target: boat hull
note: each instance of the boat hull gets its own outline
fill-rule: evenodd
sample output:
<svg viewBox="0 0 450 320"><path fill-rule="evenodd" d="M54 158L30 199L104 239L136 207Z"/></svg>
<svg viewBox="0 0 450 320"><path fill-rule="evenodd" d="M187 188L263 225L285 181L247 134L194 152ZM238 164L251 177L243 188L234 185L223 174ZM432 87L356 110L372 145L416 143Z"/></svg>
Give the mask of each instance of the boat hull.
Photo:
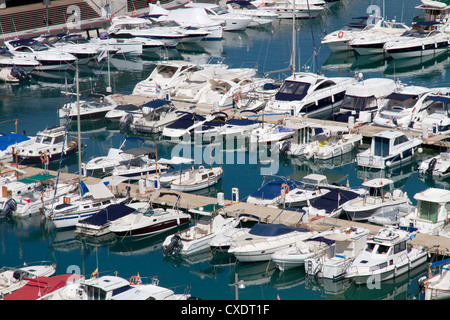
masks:
<svg viewBox="0 0 450 320"><path fill-rule="evenodd" d="M109 230L113 233L118 236L125 237L123 236L131 237L149 235L165 232L166 231L177 227L178 226L189 222L189 218L173 218L168 220L160 222L156 224L145 225L135 229L127 230Z"/></svg>

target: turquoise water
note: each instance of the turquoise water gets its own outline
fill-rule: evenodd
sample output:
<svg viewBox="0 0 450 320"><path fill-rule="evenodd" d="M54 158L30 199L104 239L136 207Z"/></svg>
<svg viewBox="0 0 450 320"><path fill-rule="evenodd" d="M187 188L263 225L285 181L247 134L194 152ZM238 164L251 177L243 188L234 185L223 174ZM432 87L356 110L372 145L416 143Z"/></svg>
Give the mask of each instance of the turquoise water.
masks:
<svg viewBox="0 0 450 320"><path fill-rule="evenodd" d="M236 298L236 279L245 281L245 288L237 291L239 299L271 300L306 299L328 300L345 299L365 300L370 299L393 299L406 300L418 298L417 278L426 273L423 269L391 282L383 283L378 290L344 283L339 287L334 284L307 278L302 268L281 273L268 263L252 264L238 264L229 256L211 258L209 253L189 260L175 260L163 257L161 248L162 242L168 234L135 241L107 240L95 243L76 237L73 231L55 231L40 215L26 219L0 222L0 236L1 242L0 265L14 266L29 262L47 260L57 263L57 273L79 272L88 276L98 267L101 275L117 271L120 276L127 278L138 273L143 277L158 276L161 285L172 288L179 293L190 287L191 293L204 299L225 300ZM328 12L313 21L300 21L297 25L297 67L310 66L310 70L320 70L327 76L353 76L355 72L363 72L365 78L386 77L428 87L449 86L450 77L445 73L449 62L447 55L428 61L421 61L405 67L403 62L386 61L380 57L361 59L349 53L332 55L327 47L320 47L320 38L325 30L332 32L350 21L352 17L364 15L371 4L382 8L382 1L356 1L347 0L335 6ZM149 75L156 61L162 57L173 59L191 59L198 62L205 62L211 56L223 58L224 62L234 67L257 66L260 73L282 69L288 66L292 50L292 21L278 21L271 29L226 33L223 41L197 45L132 59L114 58L111 67L111 83L115 93L130 94L135 84ZM69 99L62 93L68 89L66 83L73 85L74 72L35 74L29 84L14 85L0 84L0 132L14 131L17 118L18 131L33 135L43 128L57 124L57 108ZM347 178L351 187L358 187L369 174L359 169L354 161L355 153L338 163L321 164L308 162L302 163L295 159L279 158L277 175L298 179L309 173L318 172L326 174L331 182L346 183ZM211 190L201 192L215 197L217 192L224 192L226 198L230 200L232 187L238 187L241 200L257 189L263 181L260 170L268 164L248 162L244 164L224 164L224 176L221 182ZM106 154L109 148L119 146L126 135L115 127L101 121L82 125L82 141L86 146L83 156L85 162L93 157ZM419 180L416 168L421 157L427 157L436 151L425 150L412 164L387 174L396 180L395 186L407 192L414 204L413 195L431 186L442 186L441 182ZM93 88L104 88L108 83L107 65L92 63L80 68L80 88L86 92ZM401 20L409 24L416 12L411 4L417 1L386 1L387 18ZM165 158L171 155L173 144L148 136L147 143L158 146L158 155ZM62 170L73 173L77 171L76 157L63 161ZM316 48L318 65L313 57L314 50L312 35ZM59 168L53 164L50 169Z"/></svg>

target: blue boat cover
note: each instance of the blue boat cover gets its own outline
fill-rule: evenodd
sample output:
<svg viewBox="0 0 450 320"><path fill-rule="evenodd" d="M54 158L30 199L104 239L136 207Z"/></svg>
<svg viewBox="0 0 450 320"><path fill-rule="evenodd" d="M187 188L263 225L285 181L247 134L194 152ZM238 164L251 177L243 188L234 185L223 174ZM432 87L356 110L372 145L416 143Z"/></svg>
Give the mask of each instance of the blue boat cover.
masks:
<svg viewBox="0 0 450 320"><path fill-rule="evenodd" d="M148 102L142 105L142 107L147 107L151 108L156 109L167 104L170 104L171 102L171 101L163 99L157 99Z"/></svg>
<svg viewBox="0 0 450 320"><path fill-rule="evenodd" d="M30 138L22 134L15 133L11 132L13 133L8 133L6 134L0 133L0 149L1 151L5 150L11 145L24 141L29 140Z"/></svg>
<svg viewBox="0 0 450 320"><path fill-rule="evenodd" d="M355 192L344 190L331 189L328 193L314 200L311 205L315 208L319 210L324 209L327 213L331 213L346 202L359 196L359 194ZM338 198L340 194L340 199Z"/></svg>
<svg viewBox="0 0 450 320"><path fill-rule="evenodd" d="M450 258L447 259L439 261L433 262L431 265L432 268L441 266L446 264L450 264Z"/></svg>
<svg viewBox="0 0 450 320"><path fill-rule="evenodd" d="M289 187L291 189L295 188L295 185L300 183L296 183L292 181L270 181L255 192L249 195L252 197L260 199L273 199L280 196L281 192L281 188L282 184L286 183Z"/></svg>
<svg viewBox="0 0 450 320"><path fill-rule="evenodd" d="M304 241L315 241L322 242L328 245L331 245L335 243L335 241L330 239L326 239L328 238L318 236L318 237L311 238Z"/></svg>
<svg viewBox="0 0 450 320"><path fill-rule="evenodd" d="M264 224L260 223L262 224L256 224L250 229L249 234L261 236L273 237L293 232L295 231L300 232L309 232L311 231L305 228L299 228L282 224Z"/></svg>
<svg viewBox="0 0 450 320"><path fill-rule="evenodd" d="M181 117L171 124L167 126L167 128L180 129L187 129L191 127L196 122L205 120L205 117L201 116L201 115L189 113Z"/></svg>
<svg viewBox="0 0 450 320"><path fill-rule="evenodd" d="M119 204L113 204L101 210L97 213L80 221L82 223L98 226L101 226L107 223L107 222L116 220L129 214L136 210L122 203Z"/></svg>
<svg viewBox="0 0 450 320"><path fill-rule="evenodd" d="M227 123L228 125L239 126L243 126L257 124L262 122L257 120L241 119L230 119Z"/></svg>

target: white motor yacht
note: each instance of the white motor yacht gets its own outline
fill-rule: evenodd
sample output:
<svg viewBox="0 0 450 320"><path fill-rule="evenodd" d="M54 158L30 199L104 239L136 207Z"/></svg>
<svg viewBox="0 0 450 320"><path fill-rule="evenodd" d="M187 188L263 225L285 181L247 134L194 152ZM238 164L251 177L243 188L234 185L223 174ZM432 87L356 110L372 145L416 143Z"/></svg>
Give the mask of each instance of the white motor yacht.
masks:
<svg viewBox="0 0 450 320"><path fill-rule="evenodd" d="M422 139L413 137L409 138L402 132L396 131L383 131L373 135L370 147L367 149L357 154L357 164L359 166L377 169L382 169L402 166L403 164L411 162L416 151L422 143Z"/></svg>
<svg viewBox="0 0 450 320"><path fill-rule="evenodd" d="M294 246L296 242L305 240L313 236L315 234L308 229L289 226L282 224L266 224L260 223L255 225L247 232L233 239L233 240L227 253L233 254L240 262L254 262L271 260L271 255L280 250Z"/></svg>
<svg viewBox="0 0 450 320"><path fill-rule="evenodd" d="M163 27L155 27L148 19L128 16L121 16L112 18L110 27L106 30L111 37L118 39L138 39L142 38L159 41L163 43L165 47L176 47L183 39L187 37L182 31Z"/></svg>
<svg viewBox="0 0 450 320"><path fill-rule="evenodd" d="M442 90L436 89L433 90L433 94L430 93L424 101L419 110L417 110L412 117L410 127L420 132L425 135L434 134L441 134L446 135L450 134L450 98L448 95L448 89L446 88Z"/></svg>
<svg viewBox="0 0 450 320"><path fill-rule="evenodd" d="M205 116L193 113L186 112L179 118L172 123L164 127L162 133L163 138L168 139L174 141L178 141L182 139L187 139L187 142L190 142L192 136L196 128L201 126L205 122L210 120L214 117L210 115Z"/></svg>
<svg viewBox="0 0 450 320"><path fill-rule="evenodd" d="M37 164L41 163L45 164L54 161L59 161L61 158L65 158L75 154L78 149L78 143L74 137L72 141L66 134L65 127L52 127L38 132L36 135L36 139L31 139L19 145L14 151L13 157L20 164L26 165L29 164Z"/></svg>
<svg viewBox="0 0 450 320"><path fill-rule="evenodd" d="M368 192L360 197L351 200L347 202L342 206L342 210L350 220L357 221L365 221L370 220L371 217L385 217L389 215L393 217L397 221L402 215L404 216L412 210L412 206L407 194L399 189L393 189L393 181L385 178L377 178L363 182L362 186L366 188ZM409 212L405 208L410 207Z"/></svg>
<svg viewBox="0 0 450 320"><path fill-rule="evenodd" d="M429 55L437 56L448 51L450 37L447 33L436 30L430 31L409 30L405 32L400 36L392 40L386 42L383 47L386 53L394 59L400 59L416 57L421 57Z"/></svg>
<svg viewBox="0 0 450 320"><path fill-rule="evenodd" d="M350 116L354 117L354 121L357 125L371 123L380 106L386 97L396 89L396 84L392 79L380 78L370 78L372 79L359 80L350 85L345 93L344 98L340 107L339 112L335 113L330 116L330 120L333 120L347 123Z"/></svg>
<svg viewBox="0 0 450 320"><path fill-rule="evenodd" d="M288 113L292 116L297 116L302 115L314 118L326 118L335 111L339 110L347 89L354 82L354 78L340 77L329 78L324 76L311 73L297 73L285 79L282 86L272 99L267 103L265 111Z"/></svg>
<svg viewBox="0 0 450 320"><path fill-rule="evenodd" d="M428 250L423 246L411 245L410 241L414 238L415 234L404 230L396 229L392 228L383 228L378 231L377 234L367 239L367 243L366 247L354 260L347 270L345 277L351 279L357 284L367 284L376 281L380 282L398 277L425 263L428 258Z"/></svg>
<svg viewBox="0 0 450 320"><path fill-rule="evenodd" d="M348 43L352 40L364 30L373 28L373 24L367 26L367 22L368 16L363 17L354 17L353 20L358 20L358 22L349 23L340 29L330 33L326 35L322 38L321 43L327 45L329 49L333 52L352 50Z"/></svg>
<svg viewBox="0 0 450 320"><path fill-rule="evenodd" d="M144 284L141 277L138 275L132 277L128 280L117 276L107 276L95 277L88 279L83 278L78 281L69 283L59 290L43 298L45 300L186 300L190 298L190 294L175 294L173 290L159 286L159 281L154 277L151 284Z"/></svg>
<svg viewBox="0 0 450 320"><path fill-rule="evenodd" d="M429 88L419 86L401 85L395 89L395 91L385 97L379 105L378 110L373 119L373 123L380 126L392 128L405 128L409 127L411 119L416 112L420 110L426 98L431 91Z"/></svg>
<svg viewBox="0 0 450 320"><path fill-rule="evenodd" d="M158 190L153 195L150 202L152 204L157 197L175 196L176 199L172 208L155 208L151 205L142 209L128 214L112 222L109 227L109 231L120 237L130 237L154 235L172 229L189 222L191 217L189 214L182 211L178 207L181 195L177 193Z"/></svg>
<svg viewBox="0 0 450 320"><path fill-rule="evenodd" d="M187 171L180 175L178 179L173 180L170 185L170 189L174 190L187 192L199 190L207 188L214 185L219 182L222 177L223 173L223 167L209 167L200 166L199 168Z"/></svg>
<svg viewBox="0 0 450 320"><path fill-rule="evenodd" d="M242 31L246 29L250 24L254 20L250 17L245 15L230 13L224 8L218 5L210 3L196 3L190 2L184 6L187 8L201 8L209 15L211 19L218 21L224 25L224 31Z"/></svg>
<svg viewBox="0 0 450 320"><path fill-rule="evenodd" d="M437 188L429 188L421 192L415 193L414 198L417 202L416 208L411 213L400 220L400 225L407 228L416 228L421 233L450 238L450 233L444 229L448 226L448 222L450 218L450 190L448 190Z"/></svg>
<svg viewBox="0 0 450 320"><path fill-rule="evenodd" d="M17 40L9 40L5 41L5 45L12 54L19 57L31 59L38 61L41 65L36 66L36 70L67 70L77 61L76 57L70 53L62 52L56 49L52 49L44 44L32 39L21 39Z"/></svg>
<svg viewBox="0 0 450 320"><path fill-rule="evenodd" d="M266 27L271 25L274 20L278 18L278 14L275 12L269 10L265 10L263 6L258 8L249 1L230 0L226 2L227 10L232 13L250 16L253 20L249 25L249 27Z"/></svg>
<svg viewBox="0 0 450 320"><path fill-rule="evenodd" d="M292 19L295 11L295 19L302 19L315 18L325 10L327 2L322 0L283 0L268 1L264 0L257 0L251 2L257 7L262 7L266 10L271 11L277 14L279 19Z"/></svg>
<svg viewBox="0 0 450 320"><path fill-rule="evenodd" d="M354 50L360 55L383 54L384 52L384 44L389 41L399 36L406 31L410 30L410 27L409 27L403 23L393 20L389 21L385 20L381 20L372 28L368 28L359 34L349 42L349 46Z"/></svg>
<svg viewBox="0 0 450 320"><path fill-rule="evenodd" d="M336 230L331 234L327 235L327 239L335 241L335 253L330 258L326 255L318 255L305 259L304 264L305 271L308 276L316 276L320 278L331 279L337 281L344 278L347 269L352 262L366 246L366 242L369 234L369 230L365 228L355 227L348 227L348 228Z"/></svg>
<svg viewBox="0 0 450 320"><path fill-rule="evenodd" d="M334 256L335 248L335 241L333 240L327 239L327 235L332 234L334 231L325 231L305 240L297 241L294 246L277 251L271 255L271 259L276 265L279 270L283 271L294 268L304 266L305 259L317 256L325 255L329 258Z"/></svg>

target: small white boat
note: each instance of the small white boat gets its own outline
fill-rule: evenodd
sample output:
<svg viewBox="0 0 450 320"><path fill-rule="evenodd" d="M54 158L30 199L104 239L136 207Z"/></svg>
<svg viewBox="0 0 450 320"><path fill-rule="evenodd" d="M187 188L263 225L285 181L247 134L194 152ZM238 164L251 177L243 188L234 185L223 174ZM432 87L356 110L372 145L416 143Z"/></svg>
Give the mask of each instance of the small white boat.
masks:
<svg viewBox="0 0 450 320"><path fill-rule="evenodd" d="M193 113L186 112L179 118L170 124L164 127L162 133L163 138L168 139L172 141L178 142L180 140L190 143L191 137L194 133L195 129L200 126L205 122L210 120L214 117L210 115L205 116Z"/></svg>
<svg viewBox="0 0 450 320"><path fill-rule="evenodd" d="M346 90L344 98L340 107L339 112L335 113L330 116L330 120L333 120L347 123L350 116L354 117L355 124L359 125L362 124L371 123L380 106L384 99L396 89L396 84L392 79L380 78L370 78L352 83Z"/></svg>
<svg viewBox="0 0 450 320"><path fill-rule="evenodd" d="M443 179L450 176L450 148L446 151L442 152L439 154L426 160L422 161L418 168L419 174L424 175L428 175L434 178Z"/></svg>
<svg viewBox="0 0 450 320"><path fill-rule="evenodd" d="M329 78L319 74L298 72L293 75L286 78L283 84L271 101L268 102L265 108L266 112L279 112L289 114L292 116L306 116L314 118L322 118L326 119L335 110L339 110L347 89L355 80L349 77L333 77Z"/></svg>
<svg viewBox="0 0 450 320"><path fill-rule="evenodd" d="M119 121L128 114L136 115L135 114L141 115L141 108L133 104L118 104L115 108L109 111L105 114L105 119L112 122L117 121Z"/></svg>
<svg viewBox="0 0 450 320"><path fill-rule="evenodd" d="M323 255L330 257L334 256L335 248L335 241L327 238L328 235L334 232L332 231L328 231L317 234L317 235L305 240L296 242L294 246L277 251L271 255L271 260L275 263L277 268L282 271L293 268L304 266L305 260L312 257Z"/></svg>
<svg viewBox="0 0 450 320"><path fill-rule="evenodd" d="M170 185L170 189L178 191L182 191L186 192L200 190L211 186L217 184L222 177L223 173L223 167L207 167L201 166L197 169L189 170L183 174L177 179L173 180Z"/></svg>
<svg viewBox="0 0 450 320"><path fill-rule="evenodd" d="M127 203L129 204L124 203L112 204L101 210L93 215L78 221L75 225L75 232L85 236L98 237L104 236L111 233L110 230L110 226L118 220L135 212L144 211L149 207L148 203L142 202Z"/></svg>
<svg viewBox="0 0 450 320"><path fill-rule="evenodd" d="M158 99L146 103L140 107L141 113L129 113L120 119L120 126L123 130L127 125L132 131L147 134L156 134L162 132L164 128L174 122L185 114L183 111L176 108L170 100Z"/></svg>
<svg viewBox="0 0 450 320"><path fill-rule="evenodd" d="M90 96L93 99L77 101L73 101L63 105L58 111L59 122L63 127L67 122L72 121L72 122L77 121L78 117L83 121L90 120L88 121L100 120L104 120L106 113L107 113L117 107L117 104L110 96L103 93L91 93Z"/></svg>
<svg viewBox="0 0 450 320"><path fill-rule="evenodd" d="M319 174L310 174L303 177L302 180L291 189L290 190L288 186L287 192L284 198L284 202L286 206L291 207L302 207L307 205L315 199L329 192L329 187L336 187L329 184L326 176Z"/></svg>
<svg viewBox="0 0 450 320"><path fill-rule="evenodd" d="M233 254L240 262L254 262L271 260L271 255L280 250L294 246L296 242L305 240L313 236L315 234L308 229L293 227L282 224L265 224L261 223L255 225L247 232L233 239L233 240L227 253Z"/></svg>
<svg viewBox="0 0 450 320"><path fill-rule="evenodd" d="M108 276L94 277L90 279L81 279L78 281L69 283L64 287L45 297L44 300L186 300L190 298L190 294L175 294L173 290L159 286L159 281L154 277L151 284L144 284L141 277L138 275L132 277L128 280L117 276Z"/></svg>
<svg viewBox="0 0 450 320"><path fill-rule="evenodd" d="M361 185L366 188L368 192L360 197L348 201L342 206L342 210L350 220L357 221L366 221L375 216L380 216L382 217L388 214L391 214L399 219L403 214L403 216L409 213L412 209L411 203L407 194L399 189L392 190L394 182L392 180L384 178L376 178L365 182ZM410 207L410 210L402 210L406 207Z"/></svg>
<svg viewBox="0 0 450 320"><path fill-rule="evenodd" d="M414 137L408 138L403 132L397 131L383 131L373 135L370 147L367 149L357 154L357 162L358 166L379 169L392 168L402 166L403 164L411 162L416 151L422 143L422 139Z"/></svg>
<svg viewBox="0 0 450 320"><path fill-rule="evenodd" d="M93 185L87 185L82 182L80 184L85 193L69 194L63 197L59 198L58 203L52 203L45 207L45 213L46 217L51 219L53 223L58 229L74 227L78 221L93 215L103 209L112 204L123 202L129 202L129 198L123 198L115 197L103 182Z"/></svg>
<svg viewBox="0 0 450 320"><path fill-rule="evenodd" d="M254 20L247 27L267 27L271 25L274 20L278 18L278 14L275 12L269 10L265 10L264 7L257 7L249 1L243 0L245 1L237 0L228 0L226 4L228 12L236 14L245 15L250 17Z"/></svg>
<svg viewBox="0 0 450 320"><path fill-rule="evenodd" d="M34 140L37 137L30 137L19 133L12 132L8 133L0 133L0 161L5 162L13 162L13 156L12 151L15 149L20 148L20 144L21 144L32 139Z"/></svg>
<svg viewBox="0 0 450 320"><path fill-rule="evenodd" d="M321 43L327 45L332 52L352 50L353 49L349 46L349 42L354 39L357 35L361 34L366 28L369 29L373 28L373 24L369 25L367 23L368 16L362 17L354 17L353 20L360 20L356 22L349 23L340 29L330 33L326 35L322 38Z"/></svg>
<svg viewBox="0 0 450 320"><path fill-rule="evenodd" d="M271 11L277 14L279 19L292 19L295 11L295 19L304 19L315 18L325 10L327 2L320 0L294 0L279 0L271 1L261 0L252 1L253 5L263 8L265 10Z"/></svg>
<svg viewBox="0 0 450 320"><path fill-rule="evenodd" d="M246 202L259 205L266 206L278 207L278 205L283 203L283 198L290 190L294 190L299 183L297 181L289 180L275 176L265 176L262 183L260 188L256 191L250 194L247 198ZM266 181L269 177L271 180L267 182Z"/></svg>
<svg viewBox="0 0 450 320"><path fill-rule="evenodd" d="M235 228L239 223L239 218L225 218L221 215L217 213L213 213L215 214L202 216L194 225L173 235L168 236L163 243L163 249L164 255L173 254L179 254L184 256L189 255L210 249L210 245L209 243L211 239L231 228Z"/></svg>
<svg viewBox="0 0 450 320"><path fill-rule="evenodd" d="M158 164L156 157L156 149L143 146L125 150L122 152L133 156L127 161L125 161L115 166L111 173L113 177L117 177L124 178L131 180L137 180L143 177L147 177L153 175L160 174L168 170L167 166L163 164Z"/></svg>
<svg viewBox="0 0 450 320"><path fill-rule="evenodd" d="M395 278L410 271L426 262L428 257L428 250L423 246L411 245L410 241L414 238L415 234L407 231L393 228L382 228L372 237L368 238L366 247L354 260L347 270L345 277L351 279L357 284L367 284L376 281L380 282Z"/></svg>
<svg viewBox="0 0 450 320"><path fill-rule="evenodd" d="M348 267L359 253L365 248L367 239L369 234L369 230L365 228L353 227L343 229L335 230L333 234L328 235L327 238L335 241L335 253L330 257L323 255L319 255L305 259L304 265L305 271L308 276L316 276L320 278L331 279L335 281L342 279L345 275L346 271Z"/></svg>
<svg viewBox="0 0 450 320"><path fill-rule="evenodd" d="M400 225L404 227L409 227L416 228L421 233L450 238L450 234L444 231L450 218L450 190L435 188L429 188L421 192L415 194L414 197L417 201L416 209L400 221Z"/></svg>
<svg viewBox="0 0 450 320"><path fill-rule="evenodd" d="M23 287L29 281L26 279L32 279L36 277L42 277L40 276L48 277L54 274L56 270L56 264L45 263L41 262L42 263L34 263L29 265L24 262L24 266L18 267L7 267L5 266L0 269L0 299L15 291Z"/></svg>
<svg viewBox="0 0 450 320"><path fill-rule="evenodd" d="M75 137L72 141L67 137L65 127L52 127L38 132L36 135L36 139L30 140L21 144L20 147L16 148L13 155L15 161L16 161L20 164L26 165L44 163L44 164L53 161L58 161L62 158L65 158L75 154L78 149L78 144Z"/></svg>
<svg viewBox="0 0 450 320"><path fill-rule="evenodd" d="M420 109L415 112L411 120L410 126L415 130L419 131L423 134L441 134L446 135L450 134L450 98L448 95L449 91L447 87L442 90L438 89L434 89L434 94L430 94L424 101Z"/></svg>
<svg viewBox="0 0 450 320"><path fill-rule="evenodd" d="M424 292L425 300L445 300L450 299L450 259L445 259L445 260L433 262L429 268L436 268L440 267L441 271L434 275L430 275L427 279L419 279L419 285Z"/></svg>
<svg viewBox="0 0 450 320"><path fill-rule="evenodd" d="M288 127L281 125L277 125L265 123L257 128L251 131L249 139L250 139L250 143L255 142L261 145L265 144L270 145L292 138L294 134L294 130Z"/></svg>
<svg viewBox="0 0 450 320"><path fill-rule="evenodd" d="M82 166L87 176L105 176L110 174L114 168L122 163L126 163L131 160L135 156L131 153L126 153L123 149L126 143L126 142L136 140L144 144L145 140L135 137L125 137L119 148L110 148L106 156L102 156L96 157L90 160L86 163L83 163Z"/></svg>
<svg viewBox="0 0 450 320"><path fill-rule="evenodd" d="M202 8L210 17L213 20L219 21L220 23L224 24L224 31L242 31L246 29L250 24L254 20L250 17L245 15L232 13L229 12L224 8L218 5L211 3L196 3L190 2L184 6L187 8Z"/></svg>

